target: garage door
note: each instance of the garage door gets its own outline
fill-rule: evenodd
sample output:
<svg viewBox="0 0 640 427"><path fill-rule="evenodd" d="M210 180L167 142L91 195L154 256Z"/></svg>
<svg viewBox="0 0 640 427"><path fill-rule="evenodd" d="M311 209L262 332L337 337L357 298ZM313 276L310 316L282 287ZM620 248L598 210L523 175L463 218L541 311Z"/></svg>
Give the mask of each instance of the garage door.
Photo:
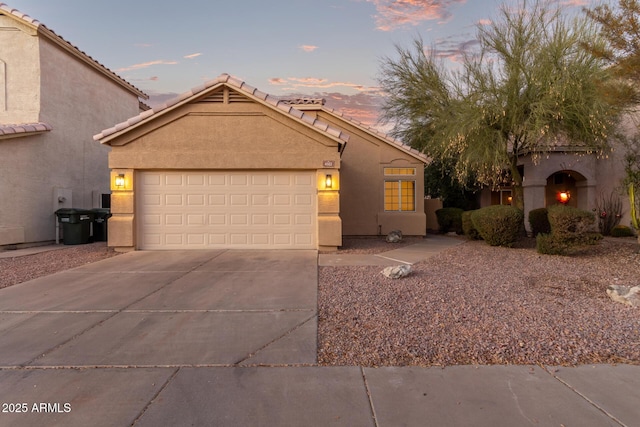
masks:
<svg viewBox="0 0 640 427"><path fill-rule="evenodd" d="M250 172L190 171L158 172L146 171L140 173L137 185L138 248L143 249L268 248L297 249L316 249L316 171L281 172L272 171Z"/></svg>

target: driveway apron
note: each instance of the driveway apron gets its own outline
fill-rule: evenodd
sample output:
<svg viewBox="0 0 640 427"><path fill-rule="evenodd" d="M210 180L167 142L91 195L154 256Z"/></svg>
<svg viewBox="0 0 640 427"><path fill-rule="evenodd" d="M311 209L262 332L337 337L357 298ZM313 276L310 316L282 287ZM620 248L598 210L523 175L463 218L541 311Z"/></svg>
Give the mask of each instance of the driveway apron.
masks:
<svg viewBox="0 0 640 427"><path fill-rule="evenodd" d="M0 366L79 367L115 367L232 366L260 364L312 364L316 362L317 255L315 251L293 251L219 250L215 251L182 251L134 252L4 289L0 291Z"/></svg>

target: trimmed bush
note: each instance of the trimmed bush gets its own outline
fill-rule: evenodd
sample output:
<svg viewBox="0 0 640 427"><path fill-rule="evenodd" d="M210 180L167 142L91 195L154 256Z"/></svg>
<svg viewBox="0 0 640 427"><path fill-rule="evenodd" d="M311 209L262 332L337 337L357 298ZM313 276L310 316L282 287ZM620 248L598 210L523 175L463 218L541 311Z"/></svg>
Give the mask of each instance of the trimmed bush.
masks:
<svg viewBox="0 0 640 427"><path fill-rule="evenodd" d="M462 222L462 228L465 236L472 240L481 240L482 238L477 230L473 225L471 218L471 214L475 211L464 211L461 216Z"/></svg>
<svg viewBox="0 0 640 427"><path fill-rule="evenodd" d="M589 234L593 232L595 221L594 213L563 205L555 205L548 208L548 218L551 228L551 234L570 245L578 245L587 243L593 238Z"/></svg>
<svg viewBox="0 0 640 427"><path fill-rule="evenodd" d="M579 246L595 244L602 239L602 235L593 231L595 224L595 215L591 212L586 211L563 205L555 205L548 208L548 218L551 228L551 234L539 234L536 238L536 248L539 253L553 255L565 255L574 247Z"/></svg>
<svg viewBox="0 0 640 427"><path fill-rule="evenodd" d="M521 229L524 217L523 212L516 207L505 205L494 205L472 211L471 218L473 225L483 239L491 246L503 246L510 247L521 237Z"/></svg>
<svg viewBox="0 0 640 427"><path fill-rule="evenodd" d="M529 222L531 227L532 233L534 237L542 233L547 234L551 234L551 227L548 218L548 210L545 208L538 208L530 211L529 214Z"/></svg>
<svg viewBox="0 0 640 427"><path fill-rule="evenodd" d="M570 247L566 244L564 244L552 235L550 234L541 233L536 236L536 249L538 253L552 255L565 255Z"/></svg>
<svg viewBox="0 0 640 427"><path fill-rule="evenodd" d="M454 231L458 234L463 234L462 223L462 217L463 209L457 208L442 208L435 211L437 217L439 228L440 233L447 233L450 231Z"/></svg>
<svg viewBox="0 0 640 427"><path fill-rule="evenodd" d="M634 236L634 234L630 227L629 227L622 225L615 225L611 230L611 236L614 237L630 237Z"/></svg>

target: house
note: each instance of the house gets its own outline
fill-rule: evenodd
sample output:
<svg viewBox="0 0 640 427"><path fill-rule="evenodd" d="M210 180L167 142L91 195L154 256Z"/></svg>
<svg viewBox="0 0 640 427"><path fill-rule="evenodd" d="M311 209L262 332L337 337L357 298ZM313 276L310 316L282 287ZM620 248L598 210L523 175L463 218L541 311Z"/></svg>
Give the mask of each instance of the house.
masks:
<svg viewBox="0 0 640 427"><path fill-rule="evenodd" d="M0 2L0 246L23 246L54 241L56 233L56 210L65 207L86 208L101 207L108 199L109 190L108 147L95 144L91 138L93 134L140 111L140 98L147 99L147 95L121 78L38 21Z"/></svg>
<svg viewBox="0 0 640 427"><path fill-rule="evenodd" d="M397 228L407 234L424 235L426 226L423 205L423 170L426 158L419 153L325 107L321 101L285 100L271 96L225 74L192 90L161 106L142 113L94 136L101 144L110 146L109 165L111 169L112 217L109 222L109 245L121 251L141 249L265 248L310 249L334 249L342 244L342 235L378 235Z"/></svg>
<svg viewBox="0 0 640 427"><path fill-rule="evenodd" d="M622 182L625 177L624 164L625 148L615 141L612 145L613 151L602 154L590 153L578 145L570 146L559 144L547 153L535 156L530 154L522 156L519 160L519 165L523 178L523 189L526 227L529 231L528 215L531 210L561 203L602 215L603 199L608 199L612 194L620 200L623 209L619 224L629 226L631 222L629 200ZM480 195L480 206L511 203L511 187L506 185L496 190L484 189ZM625 131L629 134L634 133L632 124L627 122Z"/></svg>

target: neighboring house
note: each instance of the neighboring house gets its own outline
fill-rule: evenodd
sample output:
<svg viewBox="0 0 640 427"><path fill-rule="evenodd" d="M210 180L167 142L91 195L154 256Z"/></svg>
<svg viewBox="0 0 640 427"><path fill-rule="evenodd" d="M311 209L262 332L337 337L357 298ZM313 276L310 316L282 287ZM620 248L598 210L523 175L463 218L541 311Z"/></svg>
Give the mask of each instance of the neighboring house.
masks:
<svg viewBox="0 0 640 427"><path fill-rule="evenodd" d="M56 34L38 21L0 2L0 245L22 245L49 242L55 240L56 218L53 212L62 207L90 208L102 206L103 195L109 195L108 147L96 145L90 138L93 134L140 111L140 99L148 96Z"/></svg>
<svg viewBox="0 0 640 427"><path fill-rule="evenodd" d="M523 185L526 227L529 231L528 215L531 210L561 203L560 194L568 195L567 205L593 212L600 215L597 211L602 199L608 199L612 193L620 198L623 208L620 224L630 226L630 216L629 201L621 182L625 178L624 163L625 148L615 143L613 151L600 155L589 153L578 145L573 147L557 146L551 151L535 158L530 155L523 156L519 161L523 180ZM511 187L507 185L495 191L485 189L480 193L480 206L511 203Z"/></svg>
<svg viewBox="0 0 640 427"><path fill-rule="evenodd" d="M406 234L424 235L426 226L423 210L423 169L426 159L418 153L324 107L320 103L277 99L227 75L223 75L159 107L145 112L96 135L94 139L110 146L109 165L112 170L112 217L109 222L109 245L119 250L155 249L250 248L333 249L342 245L342 235L378 235L398 228Z"/></svg>

